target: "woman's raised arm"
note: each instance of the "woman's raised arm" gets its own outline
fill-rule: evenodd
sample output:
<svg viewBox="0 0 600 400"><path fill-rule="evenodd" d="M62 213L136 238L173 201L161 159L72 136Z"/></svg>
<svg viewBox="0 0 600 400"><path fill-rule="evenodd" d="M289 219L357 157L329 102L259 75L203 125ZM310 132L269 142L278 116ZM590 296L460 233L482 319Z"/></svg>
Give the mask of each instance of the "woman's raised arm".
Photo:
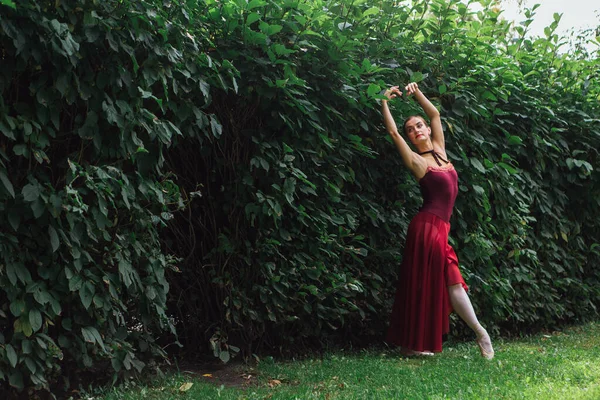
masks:
<svg viewBox="0 0 600 400"><path fill-rule="evenodd" d="M392 116L388 106L388 101L399 96L403 96L398 86L394 86L384 92L384 96L389 100L382 100L382 112L385 125L389 135L399 151L405 165L413 172L417 155L410 148L398 131L397 126Z"/></svg>

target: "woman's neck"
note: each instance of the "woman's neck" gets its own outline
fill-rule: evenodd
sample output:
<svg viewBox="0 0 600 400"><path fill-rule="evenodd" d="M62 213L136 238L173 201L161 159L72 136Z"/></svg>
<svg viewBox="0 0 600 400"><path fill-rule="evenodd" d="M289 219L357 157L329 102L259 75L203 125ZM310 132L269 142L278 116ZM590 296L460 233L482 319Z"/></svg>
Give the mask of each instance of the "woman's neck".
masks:
<svg viewBox="0 0 600 400"><path fill-rule="evenodd" d="M416 145L417 151L420 154L429 151L433 150L433 146L430 140L426 142L421 144Z"/></svg>

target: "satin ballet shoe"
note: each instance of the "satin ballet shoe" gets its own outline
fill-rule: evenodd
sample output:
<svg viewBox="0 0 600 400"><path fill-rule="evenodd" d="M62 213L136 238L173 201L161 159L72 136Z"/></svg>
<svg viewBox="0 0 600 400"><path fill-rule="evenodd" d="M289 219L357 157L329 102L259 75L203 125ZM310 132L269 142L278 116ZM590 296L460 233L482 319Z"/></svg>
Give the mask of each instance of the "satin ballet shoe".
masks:
<svg viewBox="0 0 600 400"><path fill-rule="evenodd" d="M482 357L488 360L493 359L495 354L492 346L491 340L486 330L484 333L478 337L476 341L480 351Z"/></svg>
<svg viewBox="0 0 600 400"><path fill-rule="evenodd" d="M432 356L435 354L431 352L425 352L410 350L406 349L402 349L401 352L402 355L406 357L424 356L427 357Z"/></svg>

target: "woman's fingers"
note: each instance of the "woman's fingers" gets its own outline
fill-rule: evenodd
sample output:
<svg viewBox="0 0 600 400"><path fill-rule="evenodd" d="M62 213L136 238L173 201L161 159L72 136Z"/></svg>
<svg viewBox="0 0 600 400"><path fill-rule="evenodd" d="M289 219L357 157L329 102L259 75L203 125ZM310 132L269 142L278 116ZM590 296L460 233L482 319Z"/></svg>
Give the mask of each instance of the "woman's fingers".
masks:
<svg viewBox="0 0 600 400"><path fill-rule="evenodd" d="M405 91L406 89L408 95L410 95L416 93L418 89L418 87L417 83L413 82L411 82L405 87Z"/></svg>
<svg viewBox="0 0 600 400"><path fill-rule="evenodd" d="M395 97L402 96L402 92L400 91L399 86L392 86L387 90L385 91L384 96L388 97L390 99L397 98Z"/></svg>

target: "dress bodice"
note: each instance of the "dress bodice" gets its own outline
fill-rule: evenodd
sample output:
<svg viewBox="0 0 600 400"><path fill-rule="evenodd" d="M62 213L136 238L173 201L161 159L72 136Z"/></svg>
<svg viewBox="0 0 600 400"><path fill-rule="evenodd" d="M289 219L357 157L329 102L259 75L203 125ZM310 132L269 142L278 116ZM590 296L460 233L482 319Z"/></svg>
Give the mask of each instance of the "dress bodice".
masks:
<svg viewBox="0 0 600 400"><path fill-rule="evenodd" d="M426 174L419 180L420 187L423 198L423 205L420 211L425 211L435 215L449 223L453 208L458 192L458 176L453 166L451 165L442 168L428 167Z"/></svg>

